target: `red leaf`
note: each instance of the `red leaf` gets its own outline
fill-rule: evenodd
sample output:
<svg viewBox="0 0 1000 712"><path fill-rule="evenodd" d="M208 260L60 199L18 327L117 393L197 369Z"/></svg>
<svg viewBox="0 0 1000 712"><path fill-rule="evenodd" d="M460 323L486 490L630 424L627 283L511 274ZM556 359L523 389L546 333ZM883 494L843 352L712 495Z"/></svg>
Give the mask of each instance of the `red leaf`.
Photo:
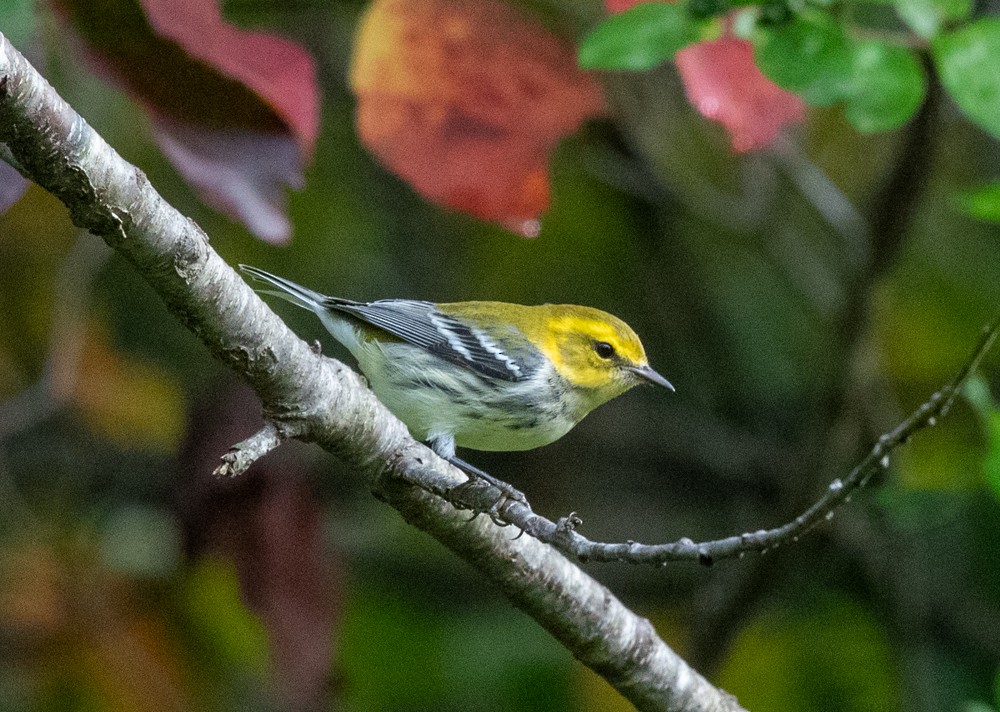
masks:
<svg viewBox="0 0 1000 712"><path fill-rule="evenodd" d="M763 148L770 144L787 124L803 120L806 106L799 97L782 89L765 77L754 64L752 47L749 42L734 37L726 36L717 40L701 43L684 48L676 54L676 61L689 100L702 115L723 124L730 133L733 151L742 152Z"/></svg>
<svg viewBox="0 0 1000 712"><path fill-rule="evenodd" d="M272 659L280 692L289 709L321 709L329 707L322 703L329 687L334 625L337 618L338 596L323 538L322 512L308 484L293 471L274 466L264 473L264 487L260 499L234 519L242 535L234 552L243 594L248 605L262 620L267 628Z"/></svg>
<svg viewBox="0 0 1000 712"><path fill-rule="evenodd" d="M265 33L242 30L223 21L215 0L143 0L141 5L135 0L53 0L83 40L97 71L126 90L151 114L156 138L173 164L209 203L240 220L257 235L272 242L287 239L291 230L284 214L284 186L301 186L303 164L311 156L318 127L318 95L311 58L293 42Z"/></svg>
<svg viewBox="0 0 1000 712"><path fill-rule="evenodd" d="M605 7L610 14L615 14L623 12L647 0L605 0Z"/></svg>
<svg viewBox="0 0 1000 712"><path fill-rule="evenodd" d="M549 199L547 156L562 137L576 130L584 120L604 111L603 97L596 81L576 67L574 50L511 7L496 0L374 0L357 35L350 83L358 97L357 124L362 141L383 163L431 201L499 223L522 234L533 234Z"/></svg>
<svg viewBox="0 0 1000 712"><path fill-rule="evenodd" d="M290 130L304 155L311 155L318 130L318 97L315 85L315 70L311 57L295 43L274 35L240 29L223 21L216 0L140 0L153 31L165 39L173 40L192 58L200 61L249 88L272 109Z"/></svg>
<svg viewBox="0 0 1000 712"><path fill-rule="evenodd" d="M253 393L244 386L204 394L200 408L192 414L187 437L180 459L179 477L176 484L179 514L184 526L188 552L193 555L221 554L235 562L243 601L259 617L266 628L281 710L329 709L332 652L344 594L336 555L329 551L324 537L322 509L310 483L300 452L290 443L253 465L248 472L238 478L221 480L207 476L218 462L219 454L260 426L259 404Z"/></svg>
<svg viewBox="0 0 1000 712"><path fill-rule="evenodd" d="M729 35L716 40L694 44L679 51L675 59L689 101L705 117L723 124L730 134L733 151L742 152L763 148L770 144L787 124L803 120L805 113L805 104L799 97L782 89L765 77L754 64L751 43ZM645 0L605 0L605 8L613 14L627 10Z"/></svg>

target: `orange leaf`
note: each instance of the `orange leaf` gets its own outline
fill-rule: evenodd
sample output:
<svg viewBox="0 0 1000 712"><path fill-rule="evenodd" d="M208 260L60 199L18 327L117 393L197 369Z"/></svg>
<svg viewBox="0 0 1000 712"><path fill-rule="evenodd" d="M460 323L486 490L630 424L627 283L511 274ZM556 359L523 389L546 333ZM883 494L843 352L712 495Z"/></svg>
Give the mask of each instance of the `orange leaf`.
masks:
<svg viewBox="0 0 1000 712"><path fill-rule="evenodd" d="M114 601L120 608L107 607L105 620L94 620L79 651L83 678L96 703L94 708L114 712L181 712L194 708L181 652L172 638L166 622L153 612L128 607L128 600Z"/></svg>
<svg viewBox="0 0 1000 712"><path fill-rule="evenodd" d="M362 22L356 42L351 73L351 85L358 97L357 124L362 141L383 163L431 201L490 220L528 236L537 232L537 219L547 207L549 199L547 156L562 137L576 130L585 119L604 112L603 97L595 78L578 70L573 49L511 7L496 0L374 0Z"/></svg>
<svg viewBox="0 0 1000 712"><path fill-rule="evenodd" d="M47 634L53 634L66 624L69 617L70 603L66 594L66 583L63 579L64 573L57 555L50 547L31 540L4 543L4 550L0 555L0 617L8 631L20 635L41 637Z"/></svg>

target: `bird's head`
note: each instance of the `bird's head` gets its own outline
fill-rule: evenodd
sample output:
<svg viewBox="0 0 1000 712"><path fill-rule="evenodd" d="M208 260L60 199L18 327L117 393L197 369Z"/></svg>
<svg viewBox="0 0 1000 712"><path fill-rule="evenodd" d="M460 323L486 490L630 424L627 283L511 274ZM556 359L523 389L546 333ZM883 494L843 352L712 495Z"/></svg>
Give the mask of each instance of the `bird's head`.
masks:
<svg viewBox="0 0 1000 712"><path fill-rule="evenodd" d="M623 320L597 309L572 305L546 305L542 332L537 340L537 345L553 364L556 370L581 397L587 411L643 383L653 383L673 390L673 386L666 379L651 368L639 337Z"/></svg>

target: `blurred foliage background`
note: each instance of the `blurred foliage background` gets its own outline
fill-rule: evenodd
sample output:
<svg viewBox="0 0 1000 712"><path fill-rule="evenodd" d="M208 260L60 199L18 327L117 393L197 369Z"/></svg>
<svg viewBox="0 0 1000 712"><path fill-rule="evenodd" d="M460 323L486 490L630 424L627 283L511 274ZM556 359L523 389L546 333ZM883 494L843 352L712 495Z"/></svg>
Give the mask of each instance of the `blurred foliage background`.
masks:
<svg viewBox="0 0 1000 712"><path fill-rule="evenodd" d="M552 203L535 240L430 204L377 163L355 137L347 71L362 2L288 4L232 0L224 13L241 25L263 26L301 43L316 59L321 98L320 133L302 190L290 195L291 242L278 246L253 239L242 225L204 206L158 150L135 103L83 66L46 5L28 6L33 31L24 48L66 99L174 205L200 223L229 263L253 263L323 292L359 299L399 296L444 301L475 299L589 304L622 316L642 336L653 365L677 386L677 395L642 388L596 411L563 441L526 453L467 453L473 462L526 492L535 509L553 518L576 510L589 538L654 542L714 538L781 524L803 509L885 432L952 376L996 311L1000 266L997 225L966 217L957 196L1000 173L998 145L932 89L917 118L895 132L864 136L850 128L839 108L815 109L767 150L734 155L724 131L689 107L672 65L644 74L602 76L611 113L561 142L551 161ZM0 221L0 710L616 710L630 706L454 557L366 493L349 471L317 448L290 443L237 481L211 481L217 457L260 425L259 403L166 310L129 264L71 225L63 205L33 185ZM587 566L695 666L754 710L987 710L995 708L1000 637L1000 514L993 400L999 354L993 353L968 399L895 455L887 472L827 523L793 546L707 568L679 564L654 570L616 565ZM531 5L552 30L572 39L599 18L602 8L552 0ZM321 339L326 353L347 358L311 315L279 304L274 307L305 340Z"/></svg>

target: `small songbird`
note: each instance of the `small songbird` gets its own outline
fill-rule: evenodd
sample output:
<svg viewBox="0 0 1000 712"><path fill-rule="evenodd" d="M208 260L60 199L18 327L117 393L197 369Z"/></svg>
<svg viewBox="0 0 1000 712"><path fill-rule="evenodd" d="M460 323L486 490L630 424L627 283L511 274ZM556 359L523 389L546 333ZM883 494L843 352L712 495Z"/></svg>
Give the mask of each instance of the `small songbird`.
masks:
<svg viewBox="0 0 1000 712"><path fill-rule="evenodd" d="M258 290L285 299L316 314L329 332L352 353L375 394L409 429L414 438L427 442L435 452L472 476L483 478L507 492L513 489L456 457L456 447L493 451L527 450L548 444L562 437L594 408L646 381L673 390L672 384L650 367L639 337L624 321L597 309L574 305L522 305L480 301L437 304L419 300L387 299L367 303L326 296L255 267L240 265L241 270L274 288Z"/></svg>

